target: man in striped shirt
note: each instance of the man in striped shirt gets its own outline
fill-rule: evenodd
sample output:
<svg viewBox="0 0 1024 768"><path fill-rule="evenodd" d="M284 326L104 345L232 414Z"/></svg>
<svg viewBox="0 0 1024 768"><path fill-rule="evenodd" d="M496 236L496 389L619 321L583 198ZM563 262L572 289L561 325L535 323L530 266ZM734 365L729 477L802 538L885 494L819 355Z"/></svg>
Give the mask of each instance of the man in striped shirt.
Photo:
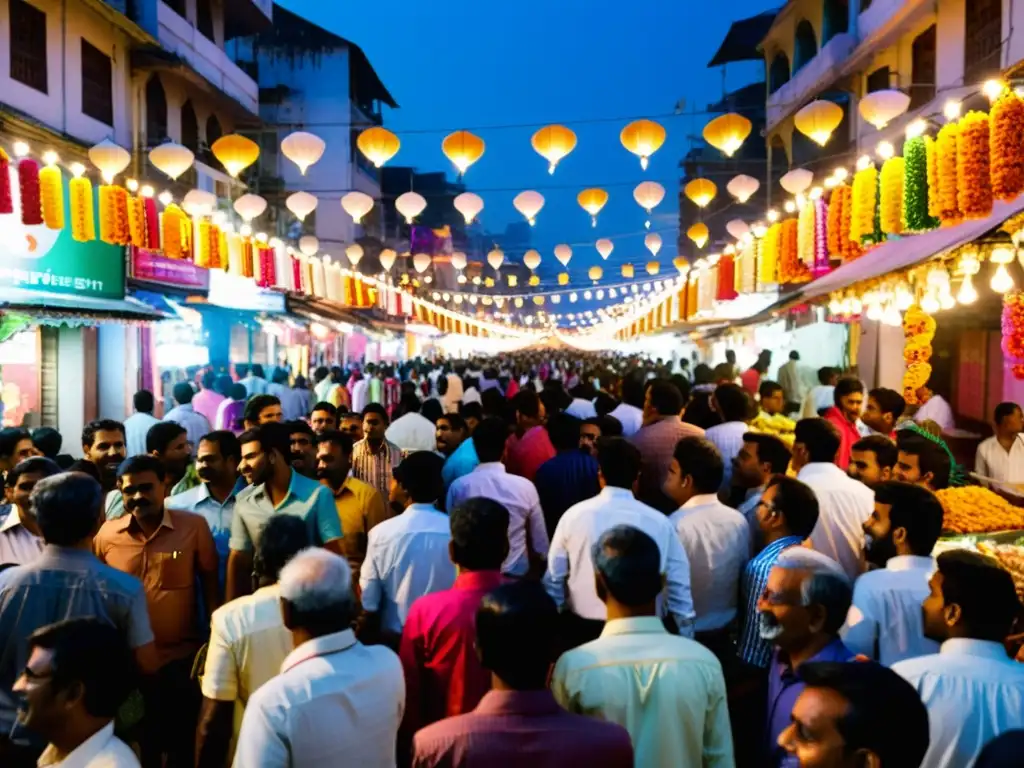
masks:
<svg viewBox="0 0 1024 768"><path fill-rule="evenodd" d="M384 499L388 499L393 470L402 462L403 451L396 445L385 438L385 432L390 421L383 406L378 403L369 403L362 412L364 438L355 443L352 454L352 476L376 488L382 495Z"/></svg>

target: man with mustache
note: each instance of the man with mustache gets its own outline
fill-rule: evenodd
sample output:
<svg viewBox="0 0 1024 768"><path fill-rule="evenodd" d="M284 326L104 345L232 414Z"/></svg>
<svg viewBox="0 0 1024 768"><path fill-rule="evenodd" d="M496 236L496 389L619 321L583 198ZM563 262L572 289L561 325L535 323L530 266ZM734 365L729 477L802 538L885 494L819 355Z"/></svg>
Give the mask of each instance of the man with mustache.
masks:
<svg viewBox="0 0 1024 768"><path fill-rule="evenodd" d="M205 620L199 617L197 586L201 584L203 603L209 612L221 605L216 547L207 521L199 515L170 509L164 505L166 471L157 457L142 455L126 460L118 469L119 485L128 515L104 523L94 540L95 553L102 562L139 579L143 583L159 660L159 670L142 685L146 713L142 728L142 762L146 765L160 765L165 754L168 766L190 766L193 762L193 747L200 697L191 677L193 658L203 643Z"/></svg>
<svg viewBox="0 0 1024 768"><path fill-rule="evenodd" d="M104 493L114 490L117 484L117 468L126 457L126 441L123 423L108 419L91 421L83 429L81 440L84 458L97 468Z"/></svg>
<svg viewBox="0 0 1024 768"><path fill-rule="evenodd" d="M317 462L314 430L309 424L301 420L287 422L290 432L291 465L298 473L308 478L317 478Z"/></svg>

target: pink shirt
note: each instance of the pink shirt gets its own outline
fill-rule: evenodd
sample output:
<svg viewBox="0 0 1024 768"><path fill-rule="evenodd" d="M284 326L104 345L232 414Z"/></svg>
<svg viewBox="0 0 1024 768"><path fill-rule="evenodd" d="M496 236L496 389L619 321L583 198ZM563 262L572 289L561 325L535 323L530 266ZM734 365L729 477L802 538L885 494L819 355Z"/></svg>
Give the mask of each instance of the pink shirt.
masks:
<svg viewBox="0 0 1024 768"><path fill-rule="evenodd" d="M834 462L842 469L847 469L851 455L852 446L862 438L855 423L851 423L843 414L838 407L833 406L826 411L823 418L835 425L839 431L841 439L840 448Z"/></svg>
<svg viewBox="0 0 1024 768"><path fill-rule="evenodd" d="M417 730L437 721L473 710L490 687L491 674L482 667L474 647L475 637L475 615L483 596L503 583L504 579L499 571L460 572L451 589L426 595L413 603L403 629L399 654L404 668L406 684L406 705L402 728L411 736Z"/></svg>
<svg viewBox="0 0 1024 768"><path fill-rule="evenodd" d="M213 390L203 389L193 396L192 402L193 410L198 413L204 416L211 425L216 425L219 405L227 398Z"/></svg>
<svg viewBox="0 0 1024 768"><path fill-rule="evenodd" d="M556 452L549 438L546 428L542 426L536 426L527 431L522 437L517 440L512 436L506 444L505 461L506 468L509 473L519 475L533 481L537 471L542 464L555 456Z"/></svg>
<svg viewBox="0 0 1024 768"><path fill-rule="evenodd" d="M741 374L740 378L742 387L750 394L755 397L758 393L761 374L756 370L751 368Z"/></svg>

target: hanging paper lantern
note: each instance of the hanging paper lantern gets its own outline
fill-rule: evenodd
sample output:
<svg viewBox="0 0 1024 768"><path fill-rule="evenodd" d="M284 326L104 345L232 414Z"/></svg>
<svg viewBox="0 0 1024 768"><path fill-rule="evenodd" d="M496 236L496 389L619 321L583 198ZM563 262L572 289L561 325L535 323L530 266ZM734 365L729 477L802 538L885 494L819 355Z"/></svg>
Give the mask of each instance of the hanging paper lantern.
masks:
<svg viewBox="0 0 1024 768"><path fill-rule="evenodd" d="M644 244L646 248L651 252L652 256L656 257L662 246L662 239L657 233L650 233L645 236Z"/></svg>
<svg viewBox="0 0 1024 768"><path fill-rule="evenodd" d="M484 153L485 145L482 139L467 131L456 131L445 138L442 143L442 151L456 167L461 175L465 174L469 167L479 160Z"/></svg>
<svg viewBox="0 0 1024 768"><path fill-rule="evenodd" d="M936 227L938 222L930 217L928 211L928 172L926 143L924 137L916 136L906 140L903 147L904 166L903 197L903 227L905 231L916 233Z"/></svg>
<svg viewBox="0 0 1024 768"><path fill-rule="evenodd" d="M980 219L988 217L992 213L993 203L989 154L990 150L990 131L988 114L972 110L960 120L957 138L957 174L958 208L966 219Z"/></svg>
<svg viewBox="0 0 1024 768"><path fill-rule="evenodd" d="M628 279L632 279L634 276L634 268L632 264L627 263L627 264L622 265L621 272L623 278Z"/></svg>
<svg viewBox="0 0 1024 768"><path fill-rule="evenodd" d="M717 193L717 188L715 184L709 180L701 178L690 182L684 187L684 192L688 199L700 208L706 207L715 197Z"/></svg>
<svg viewBox="0 0 1024 768"><path fill-rule="evenodd" d="M588 275L589 279L596 282L602 279L603 273L603 269L598 266L591 266L588 271Z"/></svg>
<svg viewBox="0 0 1024 768"><path fill-rule="evenodd" d="M698 248L703 248L708 241L710 234L707 225L701 222L697 222L687 230L687 235L689 239L695 243Z"/></svg>
<svg viewBox="0 0 1024 768"><path fill-rule="evenodd" d="M653 276L659 274L660 270L660 263L656 261L649 261L646 265L646 270L648 274Z"/></svg>
<svg viewBox="0 0 1024 768"><path fill-rule="evenodd" d="M750 232L750 227L741 219L732 219L726 225L726 230L731 236L737 240L743 240Z"/></svg>
<svg viewBox="0 0 1024 768"><path fill-rule="evenodd" d="M733 178L727 185L727 191L740 203L745 203L756 193L761 183L756 178L746 175L741 174Z"/></svg>
<svg viewBox="0 0 1024 768"><path fill-rule="evenodd" d="M235 210L244 221L249 222L263 214L267 207L267 201L262 197L258 195L247 193L234 201L233 206Z"/></svg>
<svg viewBox="0 0 1024 768"><path fill-rule="evenodd" d="M567 266L572 256L572 251L571 247L565 244L560 244L555 247L554 252L556 258L563 266Z"/></svg>
<svg viewBox="0 0 1024 768"><path fill-rule="evenodd" d="M871 92L861 97L859 104L860 115L869 123L879 130L885 127L888 123L906 112L910 104L910 96L898 90L887 89Z"/></svg>
<svg viewBox="0 0 1024 768"><path fill-rule="evenodd" d="M1006 89L993 105L990 114L991 123L990 146L991 179L994 197L1005 202L1010 202L1024 192L1024 100L1011 89Z"/></svg>
<svg viewBox="0 0 1024 768"><path fill-rule="evenodd" d="M885 161L882 167L880 177L879 210L879 221L881 230L885 235L901 234L903 230L903 186L905 171L905 161L903 157L892 157Z"/></svg>
<svg viewBox="0 0 1024 768"><path fill-rule="evenodd" d="M194 164L194 155L191 150L179 144L169 141L150 150L149 159L153 166L175 180L188 170Z"/></svg>
<svg viewBox="0 0 1024 768"><path fill-rule="evenodd" d="M707 143L723 152L727 157L731 157L739 149L750 134L752 129L752 122L742 115L735 113L728 113L712 120L703 128L703 136Z"/></svg>
<svg viewBox="0 0 1024 768"><path fill-rule="evenodd" d="M106 184L112 184L115 177L126 169L130 163L132 157L128 151L108 139L104 139L103 141L93 146L88 152L89 159L100 171Z"/></svg>
<svg viewBox="0 0 1024 768"><path fill-rule="evenodd" d="M364 216L365 216L373 209L374 203L374 199L368 194L358 191L347 192L341 199L340 203L343 210L352 218L354 223L359 224Z"/></svg>
<svg viewBox="0 0 1024 768"><path fill-rule="evenodd" d="M578 204L591 216L592 226L597 226L597 216L606 204L609 198L608 194L605 190L598 188L589 188L581 191L577 197Z"/></svg>
<svg viewBox="0 0 1024 768"><path fill-rule="evenodd" d="M232 177L236 177L242 171L254 163L259 158L259 147L254 141L238 134L228 134L217 139L210 148L214 156L224 167Z"/></svg>
<svg viewBox="0 0 1024 768"><path fill-rule="evenodd" d="M673 261L673 265L678 271L682 275L686 275L689 270L689 265L686 259L681 256L677 256Z"/></svg>
<svg viewBox="0 0 1024 768"><path fill-rule="evenodd" d="M345 253L347 258L353 267L356 267L364 255L364 249L357 242L347 246Z"/></svg>
<svg viewBox="0 0 1024 768"><path fill-rule="evenodd" d="M504 253L499 248L495 247L487 254L487 261L493 270L499 270L504 261Z"/></svg>
<svg viewBox="0 0 1024 768"><path fill-rule="evenodd" d="M300 221L304 221L306 217L317 207L318 202L317 198L313 195L304 191L300 191L289 195L285 202L286 206L296 217Z"/></svg>
<svg viewBox="0 0 1024 768"><path fill-rule="evenodd" d="M596 248L602 259L607 260L613 251L614 247L613 243L610 239L602 238L596 242Z"/></svg>
<svg viewBox="0 0 1024 768"><path fill-rule="evenodd" d="M69 199L72 236L75 241L82 242L88 242L96 239L93 197L93 188L88 179L81 177L85 169L81 163L76 163L71 166L71 170L74 176L69 183Z"/></svg>
<svg viewBox="0 0 1024 768"><path fill-rule="evenodd" d="M383 249L379 255L379 259L382 269L387 272L391 270L397 258L397 253L391 249Z"/></svg>
<svg viewBox="0 0 1024 768"><path fill-rule="evenodd" d="M664 198L665 192L664 187L657 182L645 181L640 184L635 188L633 193L635 201L649 214L661 203Z"/></svg>
<svg viewBox="0 0 1024 768"><path fill-rule="evenodd" d="M39 178L41 209L43 221L47 228L53 230L59 230L64 228L63 178L60 168L52 162L39 171ZM0 168L0 173L5 173L4 169Z"/></svg>
<svg viewBox="0 0 1024 768"><path fill-rule="evenodd" d="M216 195L211 192L199 189L193 189L186 193L182 201L182 208L188 215L194 218L211 215L216 207L217 201Z"/></svg>
<svg viewBox="0 0 1024 768"><path fill-rule="evenodd" d="M531 143L534 150L549 162L549 173L553 174L559 161L565 157L575 148L577 141L576 134L567 127L555 124L543 127L532 136Z"/></svg>
<svg viewBox="0 0 1024 768"><path fill-rule="evenodd" d="M844 112L840 106L832 102L821 100L814 100L797 112L794 118L795 127L802 133L810 138L821 146L826 145L832 134L842 121Z"/></svg>
<svg viewBox="0 0 1024 768"><path fill-rule="evenodd" d="M378 168L382 167L386 162L396 155L400 147L400 142L397 136L383 127L373 126L362 131L357 138L357 148Z"/></svg>
<svg viewBox="0 0 1024 768"><path fill-rule="evenodd" d="M323 139L311 133L300 131L296 131L285 137L281 142L281 152L299 167L301 175L305 175L308 168L321 159L325 150L325 143Z"/></svg>
<svg viewBox="0 0 1024 768"><path fill-rule="evenodd" d="M528 281L528 285L532 287L537 287L540 283L540 277L534 274L529 277Z"/></svg>
<svg viewBox="0 0 1024 768"><path fill-rule="evenodd" d="M532 271L536 269L541 264L541 256L538 251L531 249L524 253L523 262L526 267Z"/></svg>
<svg viewBox="0 0 1024 768"><path fill-rule="evenodd" d="M413 255L413 265L416 272L421 274L429 268L431 264L431 255L424 253L417 253Z"/></svg>
<svg viewBox="0 0 1024 768"><path fill-rule="evenodd" d="M807 190L813 181L813 172L806 169L793 169L782 176L779 181L780 185L785 191L794 196L801 194Z"/></svg>
<svg viewBox="0 0 1024 768"><path fill-rule="evenodd" d="M557 279L558 285L562 286L567 285L569 282L570 277L568 273L563 272L559 274Z"/></svg>
<svg viewBox="0 0 1024 768"><path fill-rule="evenodd" d="M663 145L666 137L665 129L658 123L648 120L637 120L624 127L620 135L620 141L626 149L640 158L641 169L647 170L649 157Z"/></svg>
<svg viewBox="0 0 1024 768"><path fill-rule="evenodd" d="M399 213L405 217L406 223L411 225L416 216L423 212L427 205L426 201L422 196L415 192L405 192L396 199L395 206Z"/></svg>
<svg viewBox="0 0 1024 768"><path fill-rule="evenodd" d="M458 195L454 200L454 206L457 211L462 214L467 225L471 224L476 216L484 209L484 201L477 195L469 192L465 192Z"/></svg>
<svg viewBox="0 0 1024 768"><path fill-rule="evenodd" d="M305 235L299 239L299 249L302 254L306 256L313 256L319 251L319 243L318 238L312 235Z"/></svg>
<svg viewBox="0 0 1024 768"><path fill-rule="evenodd" d="M42 208L40 192L39 175L40 171L38 162L30 157L23 157L18 162L17 171L19 183L21 210L21 222L28 227L43 224Z"/></svg>
<svg viewBox="0 0 1024 768"><path fill-rule="evenodd" d="M938 198L938 212L943 225L951 225L962 221L962 213L959 208L957 189L957 136L959 129L958 123L951 122L941 127L936 140L936 166Z"/></svg>
<svg viewBox="0 0 1024 768"><path fill-rule="evenodd" d="M544 197L536 191L529 190L520 193L514 198L513 203L514 207L525 217L531 226L535 225L535 218L544 205Z"/></svg>

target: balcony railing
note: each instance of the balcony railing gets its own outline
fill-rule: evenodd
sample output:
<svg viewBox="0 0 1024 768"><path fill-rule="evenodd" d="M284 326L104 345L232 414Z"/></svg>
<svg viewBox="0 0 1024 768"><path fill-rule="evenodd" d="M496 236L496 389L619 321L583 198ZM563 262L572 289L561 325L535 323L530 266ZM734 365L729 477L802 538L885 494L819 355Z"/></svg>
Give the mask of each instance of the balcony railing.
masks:
<svg viewBox="0 0 1024 768"><path fill-rule="evenodd" d="M838 76L840 67L849 56L854 47L854 38L845 32L834 37L786 83L768 97L766 129L770 131L789 115L794 113L815 97L818 93L832 84Z"/></svg>

